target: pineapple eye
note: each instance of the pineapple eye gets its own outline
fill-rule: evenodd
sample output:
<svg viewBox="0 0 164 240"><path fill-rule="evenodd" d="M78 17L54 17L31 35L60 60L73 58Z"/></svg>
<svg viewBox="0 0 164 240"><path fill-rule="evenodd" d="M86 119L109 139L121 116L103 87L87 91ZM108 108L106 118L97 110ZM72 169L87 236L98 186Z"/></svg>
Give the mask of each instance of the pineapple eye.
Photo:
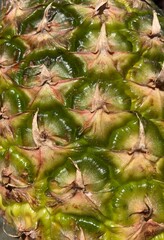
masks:
<svg viewBox="0 0 164 240"><path fill-rule="evenodd" d="M147 222L148 220L152 218L153 212L153 208L149 198L146 196L144 200L145 205L146 209L145 207L142 211L132 213L128 216L130 217L130 216L138 214L142 216L141 217L142 220Z"/></svg>
<svg viewBox="0 0 164 240"><path fill-rule="evenodd" d="M48 134L44 131L43 130L40 134L40 137L42 141L46 141L46 140L48 136Z"/></svg>

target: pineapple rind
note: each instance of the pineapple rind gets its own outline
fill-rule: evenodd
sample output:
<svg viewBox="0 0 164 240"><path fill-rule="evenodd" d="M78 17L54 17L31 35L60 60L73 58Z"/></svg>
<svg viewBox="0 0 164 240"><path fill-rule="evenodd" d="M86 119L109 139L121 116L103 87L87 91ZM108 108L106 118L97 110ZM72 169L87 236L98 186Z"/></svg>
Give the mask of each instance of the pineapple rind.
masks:
<svg viewBox="0 0 164 240"><path fill-rule="evenodd" d="M163 33L164 20L163 15L160 11L151 1L113 0L104 1L82 0L45 1L41 0L25 1L3 1L0 28L0 105L0 167L1 171L0 182L0 209L4 220L15 227L16 236L22 239L59 240L67 239L90 240L128 240L163 239L164 224L163 189L164 150L163 148L164 136L163 128L164 106L163 68L164 54Z"/></svg>

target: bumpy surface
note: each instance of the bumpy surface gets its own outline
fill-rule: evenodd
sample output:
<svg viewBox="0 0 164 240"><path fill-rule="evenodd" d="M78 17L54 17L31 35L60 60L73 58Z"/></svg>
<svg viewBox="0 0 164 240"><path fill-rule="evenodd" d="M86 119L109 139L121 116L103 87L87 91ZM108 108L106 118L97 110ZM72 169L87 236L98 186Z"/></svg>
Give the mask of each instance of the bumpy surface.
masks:
<svg viewBox="0 0 164 240"><path fill-rule="evenodd" d="M129 0L56 0L52 1L34 0L9 0L3 2L0 27L0 173L0 202L1 214L4 218L4 231L7 223L12 224L16 230L16 236L21 239L38 240L142 240L148 239L164 240L164 100L164 40L163 36L164 22L164 17L150 0Z"/></svg>

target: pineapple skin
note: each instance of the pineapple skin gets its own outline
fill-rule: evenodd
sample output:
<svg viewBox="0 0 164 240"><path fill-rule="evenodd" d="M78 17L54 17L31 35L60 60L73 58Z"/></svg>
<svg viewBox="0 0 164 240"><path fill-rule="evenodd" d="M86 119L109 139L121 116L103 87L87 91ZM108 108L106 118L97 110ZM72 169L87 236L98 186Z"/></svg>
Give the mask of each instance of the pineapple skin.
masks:
<svg viewBox="0 0 164 240"><path fill-rule="evenodd" d="M0 174L0 213L4 220L4 230L9 236L27 240L128 240L164 240L164 84L164 15L150 0L145 1L137 0L64 0L58 1L28 0L2 1L0 27ZM9 223L15 230L15 236L6 230Z"/></svg>

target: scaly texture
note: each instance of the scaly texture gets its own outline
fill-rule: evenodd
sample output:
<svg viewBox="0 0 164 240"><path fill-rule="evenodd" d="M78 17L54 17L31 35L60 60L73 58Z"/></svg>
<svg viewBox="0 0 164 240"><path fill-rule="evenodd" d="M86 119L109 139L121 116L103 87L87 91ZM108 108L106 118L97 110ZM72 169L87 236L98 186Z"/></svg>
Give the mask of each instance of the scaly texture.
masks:
<svg viewBox="0 0 164 240"><path fill-rule="evenodd" d="M16 231L15 237L26 240L142 240L148 239L164 240L164 79L164 39L163 35L164 23L164 17L157 7L149 0L47 0L8 0L3 1L0 28L0 176L0 212L4 219L4 231L7 223L12 225Z"/></svg>

